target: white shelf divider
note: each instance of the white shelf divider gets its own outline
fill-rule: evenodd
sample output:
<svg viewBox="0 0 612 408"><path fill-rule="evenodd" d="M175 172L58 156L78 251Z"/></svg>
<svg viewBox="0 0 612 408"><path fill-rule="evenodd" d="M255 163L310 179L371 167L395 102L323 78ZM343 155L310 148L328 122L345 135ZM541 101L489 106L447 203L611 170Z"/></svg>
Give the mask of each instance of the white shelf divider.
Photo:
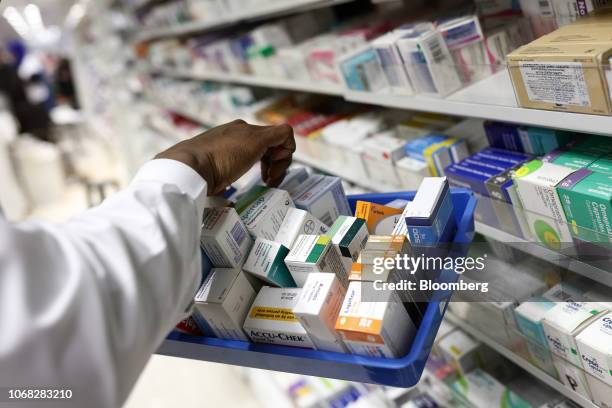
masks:
<svg viewBox="0 0 612 408"><path fill-rule="evenodd" d="M452 312L447 312L444 317L449 321L462 329L518 366L542 382L576 403L585 408L599 408L594 403L581 395L567 388L560 382L509 349L500 344L481 331L475 328L468 323L452 314Z"/></svg>

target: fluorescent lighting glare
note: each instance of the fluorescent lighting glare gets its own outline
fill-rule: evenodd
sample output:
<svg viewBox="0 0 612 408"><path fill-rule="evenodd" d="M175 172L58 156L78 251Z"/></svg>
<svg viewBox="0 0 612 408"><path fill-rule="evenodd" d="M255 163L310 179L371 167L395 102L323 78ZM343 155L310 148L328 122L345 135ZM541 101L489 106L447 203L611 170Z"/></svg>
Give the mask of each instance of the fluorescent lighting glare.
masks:
<svg viewBox="0 0 612 408"><path fill-rule="evenodd" d="M44 23L43 23L39 7L37 5L29 3L24 9L25 18L30 26L35 30L40 30L40 31L44 30Z"/></svg>

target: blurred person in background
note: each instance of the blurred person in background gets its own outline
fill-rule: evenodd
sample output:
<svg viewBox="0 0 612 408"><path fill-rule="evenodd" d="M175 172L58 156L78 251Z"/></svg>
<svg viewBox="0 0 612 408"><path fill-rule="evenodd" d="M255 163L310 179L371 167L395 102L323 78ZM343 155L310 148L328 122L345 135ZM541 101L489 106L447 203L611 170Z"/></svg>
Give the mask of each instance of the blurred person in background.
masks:
<svg viewBox="0 0 612 408"><path fill-rule="evenodd" d="M56 91L59 99L68 103L73 109L78 109L78 105L70 62L66 57L62 57L57 66L55 73L55 79Z"/></svg>
<svg viewBox="0 0 612 408"><path fill-rule="evenodd" d="M70 389L73 399L57 401L63 407L118 407L123 404L148 360L174 325L187 316L201 280L200 236L203 213L210 195L220 194L260 160L262 180L272 187L282 182L296 146L290 126L254 126L235 120L171 147L143 166L127 188L106 200L100 205L59 224L32 221L13 224L0 217L0 387L21 389L25 387Z"/></svg>

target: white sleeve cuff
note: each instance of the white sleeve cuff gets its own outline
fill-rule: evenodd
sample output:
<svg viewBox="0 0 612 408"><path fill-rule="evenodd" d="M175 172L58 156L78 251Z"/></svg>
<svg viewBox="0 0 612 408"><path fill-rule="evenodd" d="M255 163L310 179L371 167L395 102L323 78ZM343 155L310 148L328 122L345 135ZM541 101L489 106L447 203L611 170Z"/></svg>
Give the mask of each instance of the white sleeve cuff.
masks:
<svg viewBox="0 0 612 408"><path fill-rule="evenodd" d="M207 197L207 185L205 180L193 169L189 166L179 161L168 159L154 159L144 164L139 170L131 182L132 185L143 181L150 181L166 183L175 185L183 192L194 200L200 212L203 211Z"/></svg>

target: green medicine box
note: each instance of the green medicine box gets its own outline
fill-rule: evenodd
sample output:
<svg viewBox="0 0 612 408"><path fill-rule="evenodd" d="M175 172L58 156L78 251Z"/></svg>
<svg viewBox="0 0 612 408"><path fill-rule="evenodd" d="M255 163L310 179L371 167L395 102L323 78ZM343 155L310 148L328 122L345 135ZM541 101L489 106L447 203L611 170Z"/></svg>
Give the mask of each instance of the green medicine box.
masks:
<svg viewBox="0 0 612 408"><path fill-rule="evenodd" d="M571 150L557 149L544 156L543 161L552 163L574 169L586 168L594 162L599 159L600 155L596 155L588 152L584 152L576 150Z"/></svg>
<svg viewBox="0 0 612 408"><path fill-rule="evenodd" d="M612 155L608 155L601 158L590 164L587 168L592 171L597 172L608 174L612 174Z"/></svg>
<svg viewBox="0 0 612 408"><path fill-rule="evenodd" d="M586 169L580 169L565 178L557 187L557 191L573 235L581 239L592 242L605 243L612 243L612 222L610 218L612 214L612 174L599 173Z"/></svg>

